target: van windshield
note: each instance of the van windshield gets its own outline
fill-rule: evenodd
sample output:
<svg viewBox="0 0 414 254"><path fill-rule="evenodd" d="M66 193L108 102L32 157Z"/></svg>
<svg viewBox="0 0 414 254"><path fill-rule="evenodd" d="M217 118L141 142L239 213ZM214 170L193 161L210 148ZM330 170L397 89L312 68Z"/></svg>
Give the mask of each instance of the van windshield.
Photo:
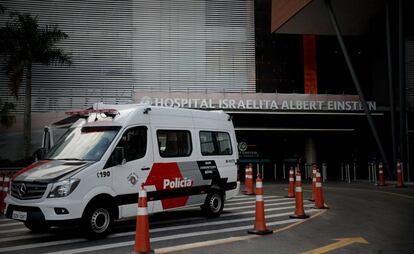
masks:
<svg viewBox="0 0 414 254"><path fill-rule="evenodd" d="M118 126L106 126L104 127L86 127L69 129L51 149L46 156L47 159L64 160L78 160L99 161L121 128Z"/></svg>

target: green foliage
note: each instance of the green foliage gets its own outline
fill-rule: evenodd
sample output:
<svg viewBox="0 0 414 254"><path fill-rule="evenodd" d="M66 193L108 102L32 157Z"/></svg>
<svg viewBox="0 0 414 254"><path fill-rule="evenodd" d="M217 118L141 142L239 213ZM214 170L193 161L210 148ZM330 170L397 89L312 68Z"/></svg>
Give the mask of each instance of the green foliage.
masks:
<svg viewBox="0 0 414 254"><path fill-rule="evenodd" d="M15 116L10 113L10 111L14 110L15 108L14 104L8 102L2 103L1 98L0 100L0 122L1 126L3 126L7 128L11 127L15 121Z"/></svg>
<svg viewBox="0 0 414 254"><path fill-rule="evenodd" d="M38 23L38 16L34 17L29 14L14 12L10 12L10 18L5 27L0 28L0 55L5 64L4 70L9 77L9 87L12 94L17 98L24 77L26 82L25 96L24 119L24 152L26 157L30 156L31 132L31 88L32 68L33 64L38 63L46 65L57 64L71 64L71 57L55 45L55 44L69 37L67 34L58 29L57 25L40 27Z"/></svg>
<svg viewBox="0 0 414 254"><path fill-rule="evenodd" d="M23 14L16 12L11 12L10 18L5 27L0 29L0 55L4 57L6 65L4 69L9 78L9 87L13 95L17 97L24 75L25 70L31 67L33 63L40 63L45 65L58 64L71 64L71 59L69 55L65 53L62 49L55 47L56 43L69 37L67 34L58 29L57 25L40 27L38 23L38 16L34 17L29 14Z"/></svg>

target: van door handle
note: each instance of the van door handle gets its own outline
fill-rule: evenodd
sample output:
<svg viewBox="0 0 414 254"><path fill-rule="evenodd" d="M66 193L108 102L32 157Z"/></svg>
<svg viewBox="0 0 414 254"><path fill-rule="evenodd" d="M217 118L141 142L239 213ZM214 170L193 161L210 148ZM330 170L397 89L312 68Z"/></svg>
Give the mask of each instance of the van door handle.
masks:
<svg viewBox="0 0 414 254"><path fill-rule="evenodd" d="M150 170L150 167L144 167L142 168L140 169L142 170Z"/></svg>

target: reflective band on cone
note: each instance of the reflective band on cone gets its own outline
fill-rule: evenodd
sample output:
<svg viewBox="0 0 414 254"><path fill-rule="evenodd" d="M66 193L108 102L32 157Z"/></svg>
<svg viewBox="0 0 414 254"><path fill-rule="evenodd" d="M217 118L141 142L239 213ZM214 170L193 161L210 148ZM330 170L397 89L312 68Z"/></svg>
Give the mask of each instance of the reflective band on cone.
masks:
<svg viewBox="0 0 414 254"><path fill-rule="evenodd" d="M245 173L245 184L243 193L246 195L254 195L253 186L252 164L250 163L246 166Z"/></svg>
<svg viewBox="0 0 414 254"><path fill-rule="evenodd" d="M147 208L138 207L137 215L139 216L142 215L148 215L148 213Z"/></svg>
<svg viewBox="0 0 414 254"><path fill-rule="evenodd" d="M293 198L295 197L294 188L294 172L292 168L290 168L289 173L289 180L288 189L288 193L287 197L289 198Z"/></svg>
<svg viewBox="0 0 414 254"><path fill-rule="evenodd" d="M316 177L315 192L315 208L320 209L326 209L329 208L325 206L324 201L323 193L322 188L321 175L318 171L318 173L316 173Z"/></svg>
<svg viewBox="0 0 414 254"><path fill-rule="evenodd" d="M312 186L311 199L310 197L309 201L315 201L316 191L316 186L315 188L316 180L316 175L319 171L319 169L316 163L313 163L312 166L313 170L312 171Z"/></svg>
<svg viewBox="0 0 414 254"><path fill-rule="evenodd" d="M274 232L271 230L267 229L265 222L264 201L263 195L264 195L262 180L260 175L258 175L256 181L256 205L255 224L254 229L248 231L249 234L255 234L262 235L271 234Z"/></svg>
<svg viewBox="0 0 414 254"><path fill-rule="evenodd" d="M295 210L294 214L289 217L294 218L304 219L309 217L309 216L305 214L303 203L302 183L301 180L301 174L299 170L296 171L296 175L295 198L296 196L295 203Z"/></svg>
<svg viewBox="0 0 414 254"><path fill-rule="evenodd" d="M147 194L143 184L139 193L138 204L138 208L136 222L136 230L135 243L133 253L138 253L142 254L147 253L155 253L151 248L150 244L149 231L149 223L147 205Z"/></svg>
<svg viewBox="0 0 414 254"><path fill-rule="evenodd" d="M396 187L400 188L401 187L405 187L404 183L403 182L403 177L402 173L401 164L399 161L397 164L397 183Z"/></svg>

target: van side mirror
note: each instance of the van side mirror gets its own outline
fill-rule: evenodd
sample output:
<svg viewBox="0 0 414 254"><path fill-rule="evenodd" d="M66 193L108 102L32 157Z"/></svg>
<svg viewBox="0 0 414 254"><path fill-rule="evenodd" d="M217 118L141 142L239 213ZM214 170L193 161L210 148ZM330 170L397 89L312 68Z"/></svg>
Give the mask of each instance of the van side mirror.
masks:
<svg viewBox="0 0 414 254"><path fill-rule="evenodd" d="M112 164L114 166L118 165L122 165L126 163L124 149L123 147L116 147L113 152L111 156Z"/></svg>
<svg viewBox="0 0 414 254"><path fill-rule="evenodd" d="M34 157L36 161L39 160L40 160L44 159L47 152L47 149L44 147L40 147L42 148L38 148L33 154L33 158Z"/></svg>

